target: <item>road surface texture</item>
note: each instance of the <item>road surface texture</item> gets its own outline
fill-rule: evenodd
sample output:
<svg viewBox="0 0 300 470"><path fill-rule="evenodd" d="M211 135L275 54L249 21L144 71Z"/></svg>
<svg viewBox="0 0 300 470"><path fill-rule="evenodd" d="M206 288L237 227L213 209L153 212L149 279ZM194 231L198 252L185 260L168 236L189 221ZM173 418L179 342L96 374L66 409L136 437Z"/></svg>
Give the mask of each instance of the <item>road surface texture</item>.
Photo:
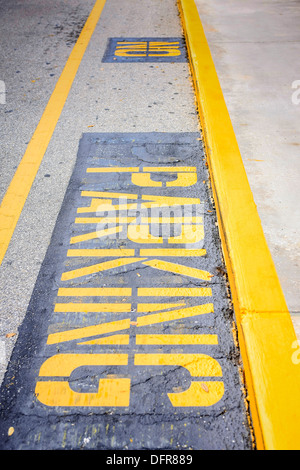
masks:
<svg viewBox="0 0 300 470"><path fill-rule="evenodd" d="M107 0L100 14L61 112L57 117L54 128L1 265L1 364L2 368L0 442L1 449L168 449L172 450L227 449L253 449L253 439L230 292L222 254L215 209L201 136L181 23L176 2L152 0L128 1ZM15 0L9 3L0 1L3 43L1 80L5 83L5 103L1 105L2 139L0 189L3 197L29 144L34 145L33 134L45 115L44 111L82 28L94 7L93 2L62 1L22 3ZM53 123L56 109L55 105L49 115L49 128ZM28 178L33 166L28 166L20 185Z"/></svg>

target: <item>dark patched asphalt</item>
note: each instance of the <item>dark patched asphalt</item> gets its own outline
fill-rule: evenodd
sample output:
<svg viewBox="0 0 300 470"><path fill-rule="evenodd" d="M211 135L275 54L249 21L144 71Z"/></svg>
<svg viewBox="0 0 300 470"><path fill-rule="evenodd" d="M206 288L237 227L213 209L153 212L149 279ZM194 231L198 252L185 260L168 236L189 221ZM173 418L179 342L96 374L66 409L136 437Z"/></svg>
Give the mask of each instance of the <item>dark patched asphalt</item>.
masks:
<svg viewBox="0 0 300 470"><path fill-rule="evenodd" d="M42 266L1 393L1 448L24 449L76 449L81 447L94 449L248 449L251 443L238 369L239 355L232 337L233 314L230 305L213 205L207 183L208 177L198 133L127 133L121 134L85 134L81 140L76 163L46 256ZM202 217L205 237L190 243L169 243L169 236L180 236L181 224L161 224L161 235L157 224L150 224L150 229L162 243L129 240L129 223L109 222L100 227L98 222L82 223L84 218L114 214L106 207L90 211L94 195L100 205L102 192L112 198L114 208L121 202L130 202L128 216L146 215L150 209L142 211L132 206L135 201L142 203L156 196L200 199L201 204L193 203L193 217ZM36 382L64 380L73 391L85 395L96 394L101 378L130 379L129 403L118 405L76 406L72 400L64 402L54 392L40 395ZM126 259L126 255L81 256L71 250L121 250L124 254L131 250L130 260L139 259L135 264L62 280L63 274L115 259ZM214 335L214 344L175 344L137 344L139 335L196 335ZM88 168L147 168L151 165L156 168L152 179L162 183L161 187L140 187L132 183L133 172L87 173ZM69 355L80 355L79 363L67 372L59 373L60 368L54 364L44 375L41 368L48 358L59 355L64 360ZM205 383L202 388L203 398L198 402L194 393L185 406L174 406L168 394L179 394L204 379ZM168 187L166 183L176 181L177 171L188 166L197 168L197 182L189 187ZM197 269L201 278L153 268L145 263L154 260ZM118 226L127 231L127 235L122 234L70 243L77 236ZM130 305L126 312L92 311L86 312L82 304L119 304L123 302ZM159 256L154 250L181 249L205 250L204 256ZM187 362L213 360L213 365L194 379L194 374L181 364ZM100 354L115 358L119 354L126 355L126 363L93 364L94 356ZM128 345L116 338L116 344L93 344L92 340L110 337L118 333L128 334ZM87 296L90 288L116 288L114 296ZM209 388L216 382L224 384L224 390L208 406L205 401L213 391ZM106 324L115 325L116 329L100 334L87 328ZM62 340L54 334L79 330L75 338L66 337ZM166 209L175 211L177 216L187 207L183 204L170 206ZM69 298L66 288L82 289ZM68 311L57 312L57 305L69 305ZM140 257L143 249L152 250L152 255ZM174 171L168 174L158 171L166 166ZM216 374L211 370L217 363L222 372ZM114 218L127 215L118 208ZM6 432L12 426L16 431L9 438ZM162 290L175 289L167 298ZM120 321L130 319L130 325L122 326ZM153 303L161 305L155 310L148 306ZM199 294L199 288L206 289L204 297ZM172 226L173 233L165 233ZM130 294L120 289L131 289ZM166 208L160 208L164 217Z"/></svg>

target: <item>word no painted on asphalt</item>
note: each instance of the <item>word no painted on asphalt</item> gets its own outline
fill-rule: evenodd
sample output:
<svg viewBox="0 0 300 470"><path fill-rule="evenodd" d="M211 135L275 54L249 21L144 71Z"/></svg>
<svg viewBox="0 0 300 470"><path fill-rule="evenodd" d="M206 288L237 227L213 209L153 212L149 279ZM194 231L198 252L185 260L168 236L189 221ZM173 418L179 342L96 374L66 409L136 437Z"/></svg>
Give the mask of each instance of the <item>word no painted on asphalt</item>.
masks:
<svg viewBox="0 0 300 470"><path fill-rule="evenodd" d="M179 37L180 38L110 38L108 42L106 50L102 60L102 62L120 62L124 63L129 62L187 62L187 57L186 48L184 39Z"/></svg>

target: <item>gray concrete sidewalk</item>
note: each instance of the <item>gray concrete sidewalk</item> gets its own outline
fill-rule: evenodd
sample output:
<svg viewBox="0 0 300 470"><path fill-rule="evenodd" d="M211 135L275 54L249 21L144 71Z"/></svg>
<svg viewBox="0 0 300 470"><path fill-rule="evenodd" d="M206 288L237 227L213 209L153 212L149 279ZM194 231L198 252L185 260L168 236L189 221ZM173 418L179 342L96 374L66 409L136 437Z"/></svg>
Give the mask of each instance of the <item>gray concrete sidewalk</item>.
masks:
<svg viewBox="0 0 300 470"><path fill-rule="evenodd" d="M246 2L235 0L195 0L209 45L238 142L246 171L261 220L264 231L280 280L298 338L300 338L300 211L299 207L300 149L299 131L300 125L299 61L300 49L300 5L298 1L274 1L270 0Z"/></svg>

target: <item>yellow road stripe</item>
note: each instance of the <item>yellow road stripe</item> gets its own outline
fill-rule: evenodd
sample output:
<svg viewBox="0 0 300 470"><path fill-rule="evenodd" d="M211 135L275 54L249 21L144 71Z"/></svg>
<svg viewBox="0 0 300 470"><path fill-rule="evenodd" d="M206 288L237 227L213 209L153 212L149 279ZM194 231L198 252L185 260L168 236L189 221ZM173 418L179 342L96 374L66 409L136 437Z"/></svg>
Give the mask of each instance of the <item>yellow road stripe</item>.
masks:
<svg viewBox="0 0 300 470"><path fill-rule="evenodd" d="M209 272L198 269L176 264L155 259L148 261L144 261L142 264L148 265L155 269L171 272L175 274L183 275L199 279L204 280L210 281L212 276Z"/></svg>
<svg viewBox="0 0 300 470"><path fill-rule="evenodd" d="M143 167L143 171L146 172L171 172L175 173L182 172L195 172L197 171L196 167L179 167L175 166L173 167Z"/></svg>
<svg viewBox="0 0 300 470"><path fill-rule="evenodd" d="M209 304L204 304L186 308L174 310L175 311L160 312L155 314L147 315L141 317L137 317L137 327L141 327L153 324L166 322L169 321L174 321L179 319L183 319L200 315L212 313L214 312L213 303L207 303Z"/></svg>
<svg viewBox="0 0 300 470"><path fill-rule="evenodd" d="M103 216L99 217L79 217L75 219L75 223L78 224L98 224L111 223L115 225L116 224L125 224L134 222L137 218L138 217L120 217L118 216L114 217ZM109 235L109 229L106 229L106 235ZM117 231L115 229L115 228L113 230ZM74 243L74 241L71 242Z"/></svg>
<svg viewBox="0 0 300 470"><path fill-rule="evenodd" d="M210 288L168 288L162 287L164 288L138 288L138 296L161 296L174 297L187 296L191 297L200 296L211 296L212 292Z"/></svg>
<svg viewBox="0 0 300 470"><path fill-rule="evenodd" d="M119 345L128 345L129 343L129 335L124 334L117 334L119 335L115 335L101 338L93 339L95 340L86 341L78 343L80 345L112 345L110 344Z"/></svg>
<svg viewBox="0 0 300 470"><path fill-rule="evenodd" d="M195 224L202 224L203 222L203 218L199 216L186 216L182 215L184 216L172 217L157 217L153 216L149 217L141 217L141 224L158 223L162 224L166 223L173 224L186 224L190 223Z"/></svg>
<svg viewBox="0 0 300 470"><path fill-rule="evenodd" d="M98 197L109 198L113 198L122 199L120 198L127 199L134 199L134 200L138 199L138 195L137 194L123 193L119 193L111 192L113 193L108 192L96 191L82 191L81 194L82 197Z"/></svg>
<svg viewBox="0 0 300 470"><path fill-rule="evenodd" d="M233 129L209 48L194 0L177 0L185 33L203 132L224 253L233 299L251 409L257 446L260 449L300 449L300 414L299 401L300 379L300 366L292 362L292 345L296 340L296 336L272 258L266 242Z"/></svg>
<svg viewBox="0 0 300 470"><path fill-rule="evenodd" d="M124 249L118 248L120 249L69 249L67 253L68 258L69 257L113 257L128 256L134 256L134 249Z"/></svg>
<svg viewBox="0 0 300 470"><path fill-rule="evenodd" d="M85 366L114 365L128 365L128 354L85 354L63 353L49 357L42 365L40 369L39 376L51 377L54 376L62 376L69 377L73 370L79 367ZM50 382L46 382L47 386Z"/></svg>
<svg viewBox="0 0 300 470"><path fill-rule="evenodd" d="M182 197L175 197L165 196L149 195L143 194L142 196L142 200L156 202L156 203L160 203L162 205L185 205L196 204L200 204L200 199L196 198ZM155 207L154 204L153 207Z"/></svg>
<svg viewBox="0 0 300 470"><path fill-rule="evenodd" d="M117 172L115 173L124 172L139 172L139 167L94 167L90 168L87 168L86 172L89 173L102 173Z"/></svg>
<svg viewBox="0 0 300 470"><path fill-rule="evenodd" d="M163 248L160 248L156 249L140 249L140 256L158 256L163 257L161 256L174 257L188 257L205 256L206 254L206 250L204 249L175 249Z"/></svg>
<svg viewBox="0 0 300 470"><path fill-rule="evenodd" d="M222 370L218 362L213 358L204 354L147 354L141 353L139 354L135 354L134 363L136 365L155 365L159 366L164 365L184 366L190 373L192 377L199 377L203 376L220 377L222 376Z"/></svg>
<svg viewBox="0 0 300 470"><path fill-rule="evenodd" d="M46 107L39 123L29 143L25 153L19 165L2 201L0 208L0 265L3 260L24 205L53 133L65 103L79 66L104 6L106 0L97 0L73 49Z"/></svg>
<svg viewBox="0 0 300 470"><path fill-rule="evenodd" d="M214 345L218 344L218 336L213 334L198 334L194 335L188 334L142 334L136 336L136 344L141 345L176 345L203 344L207 344Z"/></svg>
<svg viewBox="0 0 300 470"><path fill-rule="evenodd" d="M55 305L54 312L60 312L64 313L71 312L75 313L79 312L79 313L102 312L115 312L119 313L124 312L131 312L131 303L75 303L69 302L67 303L56 303Z"/></svg>
<svg viewBox="0 0 300 470"><path fill-rule="evenodd" d="M94 265L70 271L63 273L61 278L63 281L72 279L84 276L91 274L108 270L120 267L126 265L135 263L143 260L146 258L118 258L118 259L101 263Z"/></svg>
<svg viewBox="0 0 300 470"><path fill-rule="evenodd" d="M137 306L137 312L145 312L149 313L149 312L166 310L166 309L179 307L181 306L185 306L185 302L179 302L177 303L139 303Z"/></svg>
<svg viewBox="0 0 300 470"><path fill-rule="evenodd" d="M125 320L114 321L109 323L99 324L81 328L77 328L70 330L65 331L51 334L48 337L47 344L53 344L72 340L86 337L109 333L126 329L130 328L130 319L123 319Z"/></svg>
<svg viewBox="0 0 300 470"><path fill-rule="evenodd" d="M76 296L80 297L81 296L131 296L132 290L131 288L59 288L57 296L72 296L72 297Z"/></svg>

